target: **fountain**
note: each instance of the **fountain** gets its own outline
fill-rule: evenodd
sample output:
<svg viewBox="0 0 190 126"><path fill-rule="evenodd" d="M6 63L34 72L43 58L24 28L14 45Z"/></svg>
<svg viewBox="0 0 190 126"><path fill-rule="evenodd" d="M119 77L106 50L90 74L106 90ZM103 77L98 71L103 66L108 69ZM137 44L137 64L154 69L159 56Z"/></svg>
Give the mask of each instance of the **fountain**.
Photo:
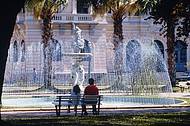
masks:
<svg viewBox="0 0 190 126"><path fill-rule="evenodd" d="M81 29L73 24L74 38L74 42L70 45L65 44L70 48L64 47L69 50L62 53L63 59L57 63L53 63L53 69L56 71L51 75L54 76L52 82L55 87L59 89L67 89L67 92L63 93L69 93L68 89L71 90L74 85L78 84L83 91L85 85L89 77L91 77L95 79L97 85L100 90L100 94L104 94L103 106L122 106L161 105L169 105L177 103L175 99L169 98L172 93L172 88L169 77L165 60L160 50L156 44L149 39L145 38L140 39L139 41L135 40L130 40L127 44L122 46L123 53L123 69L122 74L120 78L122 77L121 81L117 81L118 77L115 73L114 66L114 50L107 45L106 52L106 71L100 72L91 72L90 65L91 60L93 52L92 51L91 43L83 38L81 34ZM25 67L26 82L19 83L19 86L17 83L5 84L4 93L5 94L18 96L31 95L32 97L24 99L25 103L30 103L26 100L35 101L29 106L34 106L33 103L37 104L36 106L45 104L51 106L52 99L54 95L58 95L54 92L49 92L45 94L44 98L44 92L34 92L35 88L41 86L39 73L39 69L42 70L41 64L44 64L40 62L37 69L35 74L39 75L35 78L35 84L33 79L31 83L28 78L32 78L26 71L29 67L26 62L22 62L20 66ZM6 104L17 105L11 102L19 101L19 99L12 98L14 99L3 99L3 103ZM10 82L14 82L16 80L11 79L10 78ZM88 51L85 51L85 46L88 47ZM22 93L21 89L26 91ZM43 76L43 74L41 71L40 75ZM24 90L26 89L30 89L30 91ZM57 69L61 72L56 72ZM13 66L14 69L18 69L17 68ZM40 96L42 97L36 97L36 95ZM21 85L24 83L26 85Z"/></svg>
<svg viewBox="0 0 190 126"><path fill-rule="evenodd" d="M108 74L108 78L110 83L110 87L109 89L110 93L113 97L112 98L108 97L104 98L114 104L115 103L119 104L120 101L123 104L129 104L139 102L137 103L144 104L159 104L158 100L159 102L160 100L160 104L167 105L174 104L175 100L171 97L169 101L166 98L171 96L172 92L173 92L166 64L166 62L159 48L156 44L156 43L150 40L150 39L144 38L146 39L141 39L140 43L139 41L133 40L129 41L125 47L125 52L124 50L125 55L124 68L122 75L122 81L121 83L116 85L115 82L117 82L117 75L113 74L114 68L109 68ZM114 66L114 53L113 56L111 60L111 66ZM110 49L109 51L109 56L110 54ZM112 95L114 94L115 96Z"/></svg>
<svg viewBox="0 0 190 126"><path fill-rule="evenodd" d="M84 90L83 86L85 78L85 72L84 67L82 63L84 58L89 57L93 56L92 55L91 53L65 53L64 56L68 56L72 58L73 60L73 62L71 66L71 74L72 82L70 82L74 85L73 86L77 84L78 84L82 92Z"/></svg>
<svg viewBox="0 0 190 126"><path fill-rule="evenodd" d="M76 24L72 23L73 27L75 39L72 45L73 51L75 53L65 53L62 55L67 56L68 56L72 58L73 62L72 60L71 73L72 82L70 82L74 85L73 86L77 84L78 84L82 92L84 90L83 85L85 78L85 72L84 67L82 63L83 62L85 58L89 58L90 59L92 55L91 53L85 53L84 51L85 45L85 41L82 37L81 33L81 29L78 27L74 25ZM89 72L88 74L90 74Z"/></svg>

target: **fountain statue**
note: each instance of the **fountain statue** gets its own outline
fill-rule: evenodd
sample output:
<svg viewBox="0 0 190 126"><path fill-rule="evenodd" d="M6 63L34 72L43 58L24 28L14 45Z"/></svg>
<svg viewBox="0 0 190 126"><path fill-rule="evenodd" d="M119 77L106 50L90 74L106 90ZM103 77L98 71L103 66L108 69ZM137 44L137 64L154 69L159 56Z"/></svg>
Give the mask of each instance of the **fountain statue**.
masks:
<svg viewBox="0 0 190 126"><path fill-rule="evenodd" d="M82 91L83 91L84 87L83 89L83 85L85 78L85 72L84 67L82 63L84 60L85 62L85 58L90 57L93 55L90 52L90 51L86 53L85 50L85 42L86 42L82 37L81 32L82 32L80 28L74 24L73 23L74 37L75 38L72 44L73 53L66 53L63 55L72 57L73 60L71 68L71 74L72 82L73 86L77 84L79 85Z"/></svg>
<svg viewBox="0 0 190 126"><path fill-rule="evenodd" d="M85 41L82 37L81 31L82 33L81 29L77 26L75 26L74 22L73 24L73 28L74 32L75 40L72 45L73 49L74 49L74 53L83 53L84 51L84 49Z"/></svg>
<svg viewBox="0 0 190 126"><path fill-rule="evenodd" d="M84 81L85 76L84 78L85 72L83 66L81 62L76 62L72 64L71 69L71 74L73 86L74 85L78 84L82 89L82 85Z"/></svg>

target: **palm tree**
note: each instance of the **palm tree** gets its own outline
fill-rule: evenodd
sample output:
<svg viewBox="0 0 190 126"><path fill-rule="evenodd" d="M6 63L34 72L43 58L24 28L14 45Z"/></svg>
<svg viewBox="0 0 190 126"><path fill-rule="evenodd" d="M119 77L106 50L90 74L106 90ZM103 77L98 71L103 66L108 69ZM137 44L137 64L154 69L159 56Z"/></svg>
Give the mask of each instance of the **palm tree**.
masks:
<svg viewBox="0 0 190 126"><path fill-rule="evenodd" d="M176 35L177 37L178 38L183 37L185 42L190 35L189 32L190 34L190 4L189 0L179 0L177 5L175 7L175 11L178 18L177 31Z"/></svg>
<svg viewBox="0 0 190 126"><path fill-rule="evenodd" d="M172 0L174 1L168 0L132 0L134 1L128 0L95 0L78 0L78 1L86 3L93 5L95 14L103 14L109 10L111 10L113 14L112 16L114 28L113 38L113 42L115 51L115 58L116 56L117 61L115 61L116 66L115 64L116 73L117 75L121 75L123 58L121 56L122 49L120 49L122 46L122 41L123 37L122 32L122 22L126 17L126 13L136 13L150 14L150 17L148 19L153 18L155 24L159 23L163 26L161 30L164 29L163 33L166 33L168 51L167 49L168 57L168 69L171 81L174 86L175 82L175 77L176 79L175 72L175 58L174 51L175 33L175 29L179 23L180 20L183 19L180 25L178 25L178 31L177 35L180 37L181 36L188 36L190 31L189 26L189 5L190 7L189 2L188 0ZM118 78L117 80L122 80L122 78L120 79ZM122 65L117 65L117 64L121 64ZM177 12L179 13L174 13Z"/></svg>
<svg viewBox="0 0 190 126"><path fill-rule="evenodd" d="M150 13L152 19L153 16L155 19L154 23L157 24L163 24L163 22L166 28L167 26L166 30L167 44L166 42L167 46L168 64L168 70L172 84L175 83L175 65L174 45L175 39L175 25L176 21L175 18L172 13L173 13L173 7L174 2L172 1L173 2L166 0L167 1L162 0L158 2L157 6L154 7Z"/></svg>
<svg viewBox="0 0 190 126"><path fill-rule="evenodd" d="M43 45L44 63L43 73L44 75L44 85L42 88L48 89L52 89L53 87L51 86L52 70L52 42L51 44L53 37L52 39L53 34L52 29L52 19L55 13L57 12L61 5L65 6L67 4L67 0L28 0L26 4L28 8L32 8L34 12L34 16L38 19L42 19L42 41Z"/></svg>
<svg viewBox="0 0 190 126"><path fill-rule="evenodd" d="M109 11L113 12L111 17L113 20L113 30L114 28L112 39L113 39L112 42L114 46L114 68L116 76L116 80L113 86L114 89L121 88L122 90L122 84L123 62L123 58L122 54L123 50L123 29L122 24L123 20L127 17L127 15L133 14L138 11L138 7L136 3L136 0L77 0L77 2L86 3L84 4L89 3L87 4L92 5L95 16L99 14L102 16L103 15Z"/></svg>
<svg viewBox="0 0 190 126"><path fill-rule="evenodd" d="M154 19L154 23L157 24L162 24L162 33L167 39L167 46L168 64L168 70L170 77L171 82L173 86L175 86L176 80L176 76L175 57L175 38L183 36L188 37L190 29L188 28L189 24L188 22L189 18L189 12L190 4L188 0L158 0L158 1L157 5L153 7L150 13L150 17L147 19ZM177 31L176 33L176 29L178 29Z"/></svg>

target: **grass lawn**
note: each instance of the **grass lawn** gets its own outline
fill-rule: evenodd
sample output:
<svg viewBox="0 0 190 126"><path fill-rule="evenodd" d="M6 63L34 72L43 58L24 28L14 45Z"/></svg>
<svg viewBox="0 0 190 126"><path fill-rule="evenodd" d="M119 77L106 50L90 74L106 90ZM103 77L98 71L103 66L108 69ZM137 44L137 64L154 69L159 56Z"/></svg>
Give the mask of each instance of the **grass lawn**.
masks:
<svg viewBox="0 0 190 126"><path fill-rule="evenodd" d="M57 117L53 116L49 117L47 116L33 117L35 116L29 117L24 117L8 118L1 121L0 126L153 126L151 125L158 126L164 126L162 125L169 126L189 126L190 124L190 112L178 112L180 113L175 113L157 114L153 113L147 114L134 115L122 114L109 115L103 116L68 116Z"/></svg>

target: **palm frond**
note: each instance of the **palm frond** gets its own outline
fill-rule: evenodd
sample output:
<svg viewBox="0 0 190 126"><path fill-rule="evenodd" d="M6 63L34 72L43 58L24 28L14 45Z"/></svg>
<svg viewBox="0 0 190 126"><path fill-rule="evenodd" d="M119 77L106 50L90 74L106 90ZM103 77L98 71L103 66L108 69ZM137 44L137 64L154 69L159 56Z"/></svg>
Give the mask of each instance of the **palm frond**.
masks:
<svg viewBox="0 0 190 126"><path fill-rule="evenodd" d="M33 9L33 7L34 7L40 3L45 2L45 0L26 0L25 3L25 7L28 9Z"/></svg>
<svg viewBox="0 0 190 126"><path fill-rule="evenodd" d="M60 6L61 6L61 4L64 9L65 7L68 3L68 0L54 0L56 1L52 2L50 7L52 14L55 13L59 10Z"/></svg>
<svg viewBox="0 0 190 126"><path fill-rule="evenodd" d="M66 6L68 2L68 0L26 0L26 1L25 5L27 9L32 10L33 10L34 13L34 17L38 19L39 19L43 18L41 16L45 14L48 14L52 15L57 12L61 5Z"/></svg>
<svg viewBox="0 0 190 126"><path fill-rule="evenodd" d="M144 14L148 14L158 3L160 0L138 0L137 2L138 4L140 13Z"/></svg>
<svg viewBox="0 0 190 126"><path fill-rule="evenodd" d="M26 8L27 9L31 11L32 10L34 14L34 17L38 19L40 19L40 16L42 12L42 10L44 6L46 0L26 0L25 6Z"/></svg>

